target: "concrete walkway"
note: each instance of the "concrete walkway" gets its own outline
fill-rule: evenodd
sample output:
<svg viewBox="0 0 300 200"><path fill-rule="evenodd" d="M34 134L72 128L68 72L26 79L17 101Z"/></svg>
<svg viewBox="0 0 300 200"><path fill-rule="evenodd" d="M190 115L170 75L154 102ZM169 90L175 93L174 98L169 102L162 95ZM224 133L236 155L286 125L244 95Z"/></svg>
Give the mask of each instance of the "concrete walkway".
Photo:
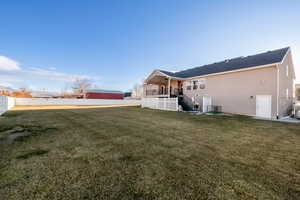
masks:
<svg viewBox="0 0 300 200"><path fill-rule="evenodd" d="M295 118L288 117L284 117L280 119L271 119L265 118L253 117L254 119L263 120L275 121L279 122L292 123L300 123L300 120L299 120Z"/></svg>

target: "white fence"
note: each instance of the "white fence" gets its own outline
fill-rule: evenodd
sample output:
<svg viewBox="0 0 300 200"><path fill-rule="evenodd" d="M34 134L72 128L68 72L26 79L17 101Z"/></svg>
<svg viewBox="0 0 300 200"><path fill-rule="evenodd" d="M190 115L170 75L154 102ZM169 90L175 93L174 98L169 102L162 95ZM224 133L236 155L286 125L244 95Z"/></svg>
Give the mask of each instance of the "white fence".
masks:
<svg viewBox="0 0 300 200"><path fill-rule="evenodd" d="M64 106L62 105L71 106L78 106L76 105L83 106L88 106L107 105L141 105L141 100L118 100L98 99L61 99L47 98L49 99L41 98L16 98L16 105L23 106Z"/></svg>
<svg viewBox="0 0 300 200"><path fill-rule="evenodd" d="M34 98L15 98L4 96L0 96L0 115L2 114L16 105L17 106L91 106L112 105L133 105L131 106L137 105L141 105L141 100L118 100L96 99L54 99L48 98L50 99Z"/></svg>
<svg viewBox="0 0 300 200"><path fill-rule="evenodd" d="M178 98L143 98L142 101L142 107L150 108L155 109L165 110L174 111L178 111Z"/></svg>
<svg viewBox="0 0 300 200"><path fill-rule="evenodd" d="M4 96L0 96L0 115L7 111L8 110L15 106L15 98Z"/></svg>

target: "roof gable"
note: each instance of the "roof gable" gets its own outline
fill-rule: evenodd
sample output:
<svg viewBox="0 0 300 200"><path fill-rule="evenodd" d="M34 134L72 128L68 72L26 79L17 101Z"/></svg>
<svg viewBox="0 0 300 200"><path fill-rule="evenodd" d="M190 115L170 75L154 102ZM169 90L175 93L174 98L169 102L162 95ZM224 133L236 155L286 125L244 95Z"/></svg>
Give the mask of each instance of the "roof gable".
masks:
<svg viewBox="0 0 300 200"><path fill-rule="evenodd" d="M284 48L263 53L245 57L241 57L225 60L224 61L202 66L189 69L174 73L162 70L160 70L161 72L170 76L181 78L187 78L212 74L225 72L239 70L254 67L273 64L281 62L289 50L289 47L285 48Z"/></svg>

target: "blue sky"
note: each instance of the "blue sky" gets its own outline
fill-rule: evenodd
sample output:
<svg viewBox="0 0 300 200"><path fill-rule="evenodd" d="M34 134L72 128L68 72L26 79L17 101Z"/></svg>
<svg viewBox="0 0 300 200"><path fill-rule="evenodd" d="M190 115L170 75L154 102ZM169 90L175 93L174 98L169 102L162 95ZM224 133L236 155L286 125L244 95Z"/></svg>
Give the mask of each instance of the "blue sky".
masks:
<svg viewBox="0 0 300 200"><path fill-rule="evenodd" d="M238 1L160 0L69 0L30 0L24 1L2 0L0 9L0 85L16 87L28 86L35 90L46 89L53 91L58 91L70 85L75 78L86 77L92 79L95 85L103 89L114 89L126 91L136 83L140 82L154 69L161 68L166 70L175 71L223 60L229 58L253 54L284 47L291 46L299 83L300 73L299 67L300 61L300 1L296 0L283 1L259 0Z"/></svg>

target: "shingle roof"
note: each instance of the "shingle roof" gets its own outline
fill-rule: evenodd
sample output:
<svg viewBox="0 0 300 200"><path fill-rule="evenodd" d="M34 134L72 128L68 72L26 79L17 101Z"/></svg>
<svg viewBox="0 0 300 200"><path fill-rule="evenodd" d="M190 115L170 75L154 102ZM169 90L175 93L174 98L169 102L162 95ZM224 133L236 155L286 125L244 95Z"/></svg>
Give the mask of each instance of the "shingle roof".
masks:
<svg viewBox="0 0 300 200"><path fill-rule="evenodd" d="M169 76L181 78L187 78L191 77L207 75L211 74L224 72L237 70L247 68L265 65L281 62L288 51L290 47L288 47L280 49L266 52L250 56L244 57L240 57L227 60L224 61L202 66L173 73L174 72L163 71L165 70L158 70L161 72Z"/></svg>

